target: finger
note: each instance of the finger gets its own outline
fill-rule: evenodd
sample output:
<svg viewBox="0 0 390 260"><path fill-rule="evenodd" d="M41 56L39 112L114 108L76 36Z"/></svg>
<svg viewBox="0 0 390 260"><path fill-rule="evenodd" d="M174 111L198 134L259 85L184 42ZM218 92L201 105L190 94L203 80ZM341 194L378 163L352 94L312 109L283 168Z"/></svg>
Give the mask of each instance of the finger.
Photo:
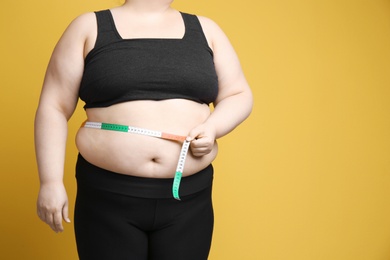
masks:
<svg viewBox="0 0 390 260"><path fill-rule="evenodd" d="M57 232L61 232L63 231L62 220L62 212L60 211L56 211L53 216L53 222L54 230Z"/></svg>
<svg viewBox="0 0 390 260"><path fill-rule="evenodd" d="M191 148L194 149L210 149L212 147L212 143L210 139L210 138L205 137L203 138L202 138L195 140L191 143Z"/></svg>
<svg viewBox="0 0 390 260"><path fill-rule="evenodd" d="M211 152L213 148L213 145L211 143L207 142L204 142L200 143L195 143L193 144L195 145L191 146L191 150L192 154L197 156L202 155L203 155L207 154Z"/></svg>
<svg viewBox="0 0 390 260"><path fill-rule="evenodd" d="M55 227L53 221L53 213L51 212L45 212L44 214L45 218L44 216L44 222L49 225L51 229L55 231Z"/></svg>
<svg viewBox="0 0 390 260"><path fill-rule="evenodd" d="M46 223L46 212L42 206L41 207L37 201L36 208L37 214L41 221L42 221Z"/></svg>
<svg viewBox="0 0 390 260"><path fill-rule="evenodd" d="M71 222L69 218L68 209L68 203L66 203L63 208L62 213L63 217L65 222L69 223Z"/></svg>
<svg viewBox="0 0 390 260"><path fill-rule="evenodd" d="M38 207L37 210L37 214L40 220L44 222L45 222L45 220L44 216L39 209Z"/></svg>
<svg viewBox="0 0 390 260"><path fill-rule="evenodd" d="M208 154L212 150L207 147L194 147L190 149L192 150L191 151L194 156L202 156Z"/></svg>
<svg viewBox="0 0 390 260"><path fill-rule="evenodd" d="M202 132L199 128L196 128L192 129L188 135L187 140L188 141L193 141L198 139L202 137Z"/></svg>
<svg viewBox="0 0 390 260"><path fill-rule="evenodd" d="M197 157L203 156L209 153L208 151L196 151L191 153L193 154L193 155Z"/></svg>

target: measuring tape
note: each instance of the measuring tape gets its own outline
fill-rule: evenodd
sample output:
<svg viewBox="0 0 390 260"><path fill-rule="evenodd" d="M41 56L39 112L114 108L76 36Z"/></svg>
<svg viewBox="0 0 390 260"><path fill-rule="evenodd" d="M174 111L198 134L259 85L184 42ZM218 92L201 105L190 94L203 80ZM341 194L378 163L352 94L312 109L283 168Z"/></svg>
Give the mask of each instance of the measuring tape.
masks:
<svg viewBox="0 0 390 260"><path fill-rule="evenodd" d="M187 141L185 136L176 135L148 129L129 126L124 125L104 123L96 122L91 122L87 121L82 124L82 127L98 129L114 131L124 132L143 135L170 140L183 142L181 149L179 158L175 174L173 181L172 190L173 197L178 200L180 200L179 192L180 184L184 168L186 158L190 145L190 141Z"/></svg>

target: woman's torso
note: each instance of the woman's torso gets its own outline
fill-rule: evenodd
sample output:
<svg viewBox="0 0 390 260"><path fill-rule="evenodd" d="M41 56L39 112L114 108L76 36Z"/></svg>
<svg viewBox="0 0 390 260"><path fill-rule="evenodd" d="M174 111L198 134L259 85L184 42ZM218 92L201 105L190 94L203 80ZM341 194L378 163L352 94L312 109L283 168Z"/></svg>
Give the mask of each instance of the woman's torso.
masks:
<svg viewBox="0 0 390 260"><path fill-rule="evenodd" d="M173 177L178 160L181 146L180 142L159 139L152 137L120 132L108 131L86 128L80 128L76 139L77 147L84 158L94 165L112 171L135 176L161 178L168 178ZM191 129L204 122L210 114L210 110L207 104L184 98L175 98L174 94L169 98L150 100L144 97L139 100L135 99L121 100L115 104L106 105L110 100L99 100L95 105L87 106L97 100L93 99L88 100L88 97L95 94L107 86L103 85L99 88L83 95L87 101L86 110L88 121L127 125L186 136ZM183 175L187 176L195 173L204 168L214 160L217 153L217 147L215 143L213 151L209 154L201 157L193 157L190 151L187 156ZM98 52L96 47L91 50L96 52L92 58L87 56L91 60L92 66L105 57ZM130 40L117 39L120 46L127 42L131 45ZM164 71L164 59L158 71ZM114 24L114 33L121 37ZM178 38L175 42L176 47L182 41ZM189 35L187 24L185 35ZM88 63L84 72L88 74ZM153 96L153 93L147 93L143 95ZM142 47L139 40L137 47ZM193 83L189 78L189 85ZM94 78L88 77L93 82ZM156 41L164 41L163 38ZM200 53L208 51L204 49ZM114 72L122 67L118 67ZM80 92L84 91L81 87ZM180 84L176 82L171 84Z"/></svg>

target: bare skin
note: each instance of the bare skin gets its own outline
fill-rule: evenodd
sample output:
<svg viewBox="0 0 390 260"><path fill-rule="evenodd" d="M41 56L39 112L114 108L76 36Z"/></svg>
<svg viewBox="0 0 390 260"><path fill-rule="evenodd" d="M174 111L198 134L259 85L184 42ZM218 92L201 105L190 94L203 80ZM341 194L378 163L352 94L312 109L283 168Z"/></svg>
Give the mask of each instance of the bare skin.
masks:
<svg viewBox="0 0 390 260"><path fill-rule="evenodd" d="M87 128L80 128L76 140L77 146L83 157L91 163L102 168L123 174L143 177L166 178L173 178L182 143L133 134L105 131ZM146 101L128 102L101 109L87 109L88 120L98 122L107 122L142 127L187 136L190 130L204 122L210 114L208 106L185 100L167 100L165 101ZM207 153L200 152L201 156L195 156L192 152L187 155L183 176L194 174L204 168L213 161L217 153L217 148L216 144L205 144L203 149L211 150Z"/></svg>
<svg viewBox="0 0 390 260"><path fill-rule="evenodd" d="M142 127L186 136L191 142L191 146L184 170L184 177L193 174L204 168L214 160L217 154L216 140L230 132L249 116L252 108L252 94L244 76L236 54L224 33L213 21L204 17L199 17L208 42L214 53L214 61L219 81L219 94L214 104L215 108L212 113L208 106L187 100L141 101L126 102L105 108L94 108L85 110L89 121L114 123ZM41 185L37 203L37 215L56 232L64 231L62 221L70 222L68 214L68 198L62 181L67 133L67 122L74 112L78 98L78 90L83 72L84 58L93 48L96 37L96 19L94 13L87 13L75 19L63 34L54 51L48 67L35 120L35 131L36 151L40 181ZM172 178L176 167L181 143L132 134L81 128L76 136L76 143L80 152L89 162L105 169L128 175L158 178ZM124 5L111 10L119 33L123 39L138 38L182 38L184 34L184 25L180 13L170 7L172 0L127 0Z"/></svg>

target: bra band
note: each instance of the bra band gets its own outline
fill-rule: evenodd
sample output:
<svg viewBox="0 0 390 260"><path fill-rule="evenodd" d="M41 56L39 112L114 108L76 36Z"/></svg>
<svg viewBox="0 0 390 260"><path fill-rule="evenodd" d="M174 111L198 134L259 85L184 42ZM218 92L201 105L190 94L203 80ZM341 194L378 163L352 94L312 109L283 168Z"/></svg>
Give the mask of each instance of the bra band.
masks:
<svg viewBox="0 0 390 260"><path fill-rule="evenodd" d="M190 141L187 141L185 136L176 135L148 129L129 126L116 124L93 122L86 121L82 125L82 127L113 131L126 132L128 133L144 135L168 140L177 141L183 142L174 178L173 177L172 194L176 200L180 200L179 192L180 184L181 179L184 168L185 161L188 151L190 145Z"/></svg>

